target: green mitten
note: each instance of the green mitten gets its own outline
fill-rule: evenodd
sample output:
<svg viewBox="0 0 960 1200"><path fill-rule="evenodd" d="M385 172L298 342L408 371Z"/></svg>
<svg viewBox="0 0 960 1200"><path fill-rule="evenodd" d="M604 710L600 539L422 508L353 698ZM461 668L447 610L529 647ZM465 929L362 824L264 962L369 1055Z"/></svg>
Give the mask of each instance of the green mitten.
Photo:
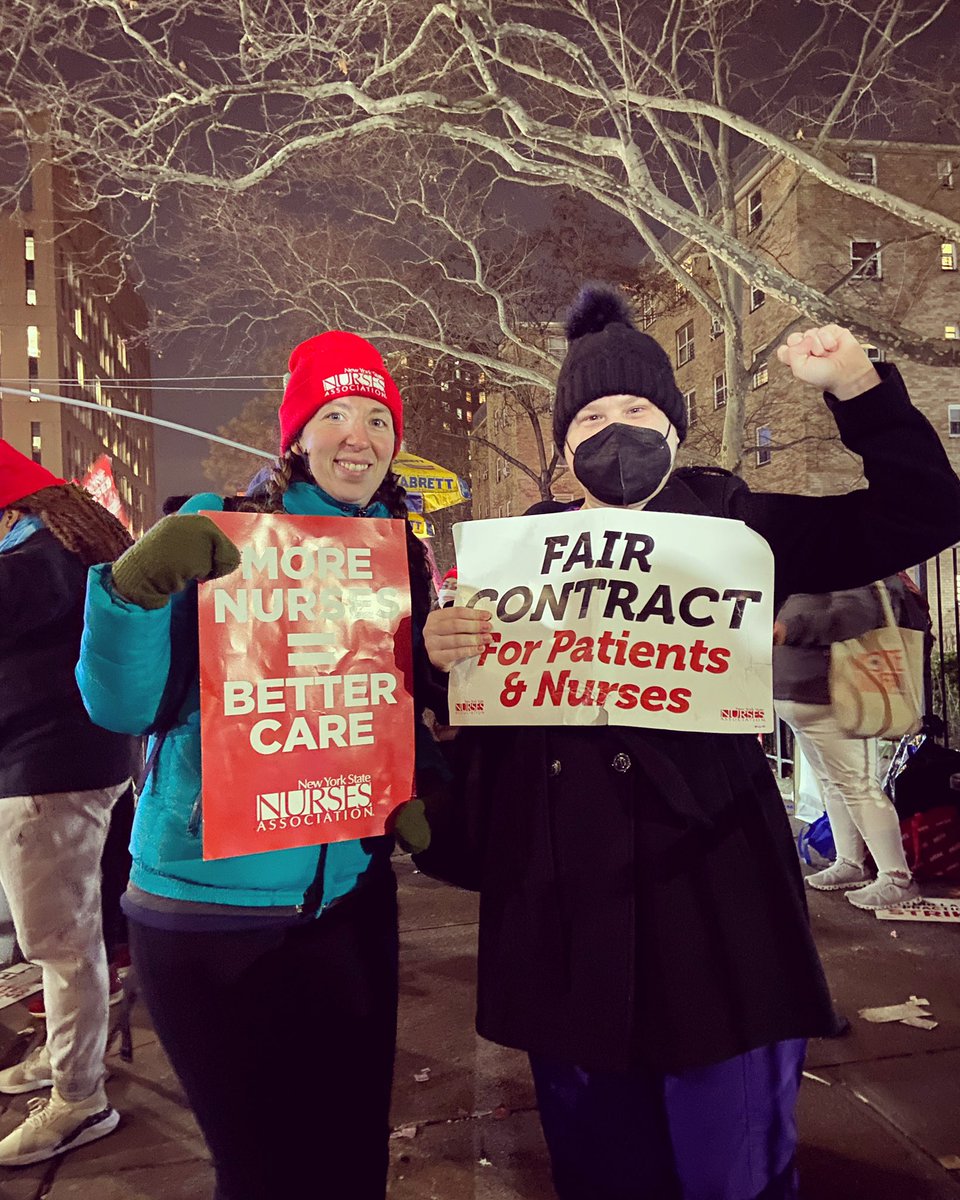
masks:
<svg viewBox="0 0 960 1200"><path fill-rule="evenodd" d="M424 801L419 798L414 798L402 806L397 813L394 831L403 850L408 853L419 853L424 851L430 846L431 834L430 827L426 817Z"/></svg>
<svg viewBox="0 0 960 1200"><path fill-rule="evenodd" d="M240 565L240 554L234 543L207 516L199 514L174 514L163 518L112 565L112 582L119 595L145 609L159 609L166 605L171 595L180 591L192 580L207 580L230 574Z"/></svg>

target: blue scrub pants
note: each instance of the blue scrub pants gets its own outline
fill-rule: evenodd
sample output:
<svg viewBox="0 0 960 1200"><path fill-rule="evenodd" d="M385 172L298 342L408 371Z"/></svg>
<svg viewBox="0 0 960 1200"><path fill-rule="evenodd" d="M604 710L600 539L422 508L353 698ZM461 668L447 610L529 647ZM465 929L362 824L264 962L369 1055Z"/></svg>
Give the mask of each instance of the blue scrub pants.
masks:
<svg viewBox="0 0 960 1200"><path fill-rule="evenodd" d="M668 1076L644 1069L622 1074L594 1072L530 1055L543 1129L550 1154L555 1187L560 1200L797 1200L794 1162L797 1134L794 1114L806 1047L805 1040L790 1040L759 1048L710 1066Z"/></svg>

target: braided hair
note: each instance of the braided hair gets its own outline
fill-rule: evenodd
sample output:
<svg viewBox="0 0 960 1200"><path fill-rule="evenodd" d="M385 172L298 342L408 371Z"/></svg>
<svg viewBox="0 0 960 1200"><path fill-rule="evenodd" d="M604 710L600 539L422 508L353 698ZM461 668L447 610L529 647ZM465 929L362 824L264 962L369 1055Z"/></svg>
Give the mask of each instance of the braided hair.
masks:
<svg viewBox="0 0 960 1200"><path fill-rule="evenodd" d="M394 472L390 469L371 500L383 504L393 518L404 520L411 593L411 606L415 624L421 627L431 608L431 590L430 573L426 552L422 543L415 535L407 518L406 493ZM273 463L269 478L236 505L238 511L269 512L283 512L283 496L292 484L300 482L315 484L307 459L292 448Z"/></svg>
<svg viewBox="0 0 960 1200"><path fill-rule="evenodd" d="M76 555L86 567L116 560L133 542L132 537L118 519L109 512L88 493L77 485L71 483L47 486L7 506L14 511L39 517L45 526L67 550Z"/></svg>

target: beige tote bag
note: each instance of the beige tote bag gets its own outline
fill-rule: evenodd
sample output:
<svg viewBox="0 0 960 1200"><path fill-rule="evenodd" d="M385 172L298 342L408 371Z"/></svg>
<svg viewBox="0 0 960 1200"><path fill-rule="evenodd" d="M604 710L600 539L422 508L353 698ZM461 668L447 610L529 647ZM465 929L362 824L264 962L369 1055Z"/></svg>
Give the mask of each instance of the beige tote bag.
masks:
<svg viewBox="0 0 960 1200"><path fill-rule="evenodd" d="M884 627L866 632L862 636L833 644L831 648L830 677L831 702L838 724L851 737L867 738L880 737L893 739L918 732L922 722L923 673L925 632L902 628L895 622L888 590L883 582L875 583L886 620Z"/></svg>

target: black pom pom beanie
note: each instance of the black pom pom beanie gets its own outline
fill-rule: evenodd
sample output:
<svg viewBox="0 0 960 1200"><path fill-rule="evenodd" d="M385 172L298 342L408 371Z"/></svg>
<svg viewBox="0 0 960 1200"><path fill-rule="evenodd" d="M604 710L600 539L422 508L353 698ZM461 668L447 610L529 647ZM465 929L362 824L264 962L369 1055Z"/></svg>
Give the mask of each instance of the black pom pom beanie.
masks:
<svg viewBox="0 0 960 1200"><path fill-rule="evenodd" d="M593 400L604 396L624 394L647 398L664 412L676 429L681 443L687 433L687 405L677 385L668 355L655 340L634 327L625 301L619 292L605 285L591 284L581 290L566 321L568 350L560 371L553 414L553 436L556 447L562 453L568 427L578 411Z"/></svg>

